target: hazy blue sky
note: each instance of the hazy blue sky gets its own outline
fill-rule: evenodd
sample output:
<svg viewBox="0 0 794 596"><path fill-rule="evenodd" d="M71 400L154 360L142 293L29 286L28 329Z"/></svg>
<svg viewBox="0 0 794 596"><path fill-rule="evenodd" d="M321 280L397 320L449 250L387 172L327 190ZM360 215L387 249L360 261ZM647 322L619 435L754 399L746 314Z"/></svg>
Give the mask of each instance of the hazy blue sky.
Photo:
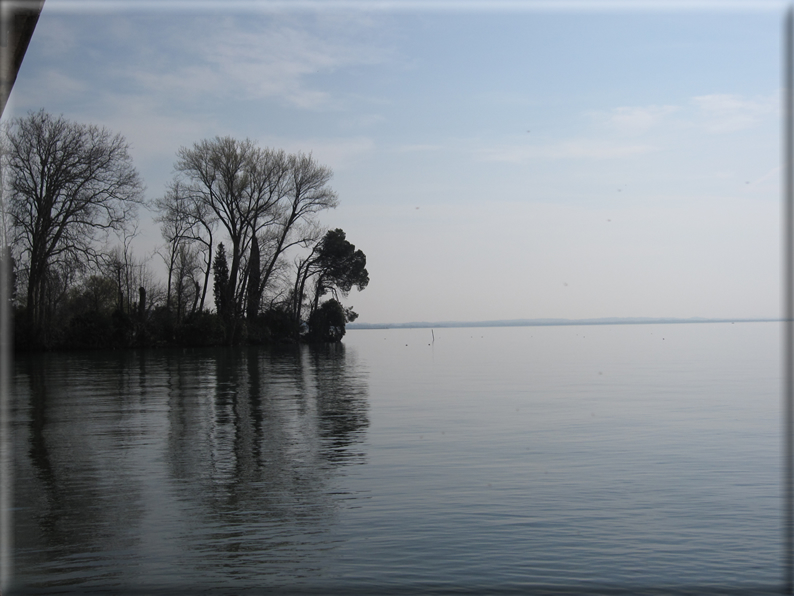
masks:
<svg viewBox="0 0 794 596"><path fill-rule="evenodd" d="M10 113L42 109L79 121L101 124L127 137L151 199L164 193L178 148L215 135L250 137L264 146L307 151L332 169L341 207L322 215L324 225L341 228L367 254L371 285L348 299L365 323L555 317L659 316L748 317L779 316L781 301L780 102L783 3L748 4L680 11L646 1L581 10L582 5L513 3L496 10L477 5L433 3L430 8L366 9L378 3L317 3L298 10L265 3L166 3L159 9L150 4L47 1L14 89ZM135 243L139 256L150 255L161 239L149 216L141 213L142 233ZM159 256L151 264L161 271Z"/></svg>

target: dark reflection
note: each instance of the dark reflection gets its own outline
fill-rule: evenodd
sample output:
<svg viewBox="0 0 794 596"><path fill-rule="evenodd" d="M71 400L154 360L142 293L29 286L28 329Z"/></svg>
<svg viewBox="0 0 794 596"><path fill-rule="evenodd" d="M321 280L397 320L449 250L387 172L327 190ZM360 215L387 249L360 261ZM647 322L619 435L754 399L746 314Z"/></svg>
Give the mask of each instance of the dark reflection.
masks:
<svg viewBox="0 0 794 596"><path fill-rule="evenodd" d="M79 553L86 556L111 548L129 548L137 541L131 533L119 530L134 524L141 511L138 486L131 480L131 473L118 465L125 451L138 433L129 423L130 402L138 400L135 392L130 390L130 357L118 358L38 354L19 357L15 365L14 394L12 398L15 482L14 542L18 551L31 553L31 562L45 564L47 575L55 576L64 572L46 564L53 555L62 556ZM75 559L65 568L72 574L84 564ZM119 569L103 569L102 577L110 578L121 574Z"/></svg>
<svg viewBox="0 0 794 596"><path fill-rule="evenodd" d="M339 346L312 348L304 346L288 349L253 348L100 353L24 355L17 360L14 380L15 512L16 576L19 587L127 585L168 583L213 585L272 578L275 584L318 576L327 564L324 553L334 550L333 526L340 507L340 486L345 465L364 462L364 455L355 446L363 440L368 424L367 378L354 353Z"/></svg>
<svg viewBox="0 0 794 596"><path fill-rule="evenodd" d="M345 344L311 346L308 350L308 356L316 372L319 416L320 423L319 428L320 435L327 443L327 448L324 454L330 461L352 463L363 458L363 454L348 449L357 439L361 430L368 423L364 412L366 388L361 379L350 375L346 364Z"/></svg>
<svg viewBox="0 0 794 596"><path fill-rule="evenodd" d="M48 418L48 386L45 373L48 367L43 364L46 356L35 360L31 359L23 364L23 368L28 378L30 385L29 420L29 446L28 453L36 476L40 481L42 502L37 516L43 534L52 541L57 541L55 534L57 530L57 520L63 512L63 507L45 435Z"/></svg>
<svg viewBox="0 0 794 596"><path fill-rule="evenodd" d="M215 558L206 565L243 565L246 559L237 555L221 562L217 557L218 549L233 554L273 551L274 556L291 558L316 544L316 537L330 531L336 504L331 484L338 466L363 460L363 455L349 447L362 440L367 425L367 382L353 354L347 354L342 346L315 349L304 346L291 349L242 348L209 351L168 365L169 439L168 462L171 474L181 488L180 497L190 503L191 513L201 519L200 532L212 528L215 539L212 543L186 538L186 548L202 551L215 550ZM284 574L288 569L275 565L272 569L260 568L259 573ZM198 532L200 527L192 522L184 533ZM293 563L289 573L297 572Z"/></svg>

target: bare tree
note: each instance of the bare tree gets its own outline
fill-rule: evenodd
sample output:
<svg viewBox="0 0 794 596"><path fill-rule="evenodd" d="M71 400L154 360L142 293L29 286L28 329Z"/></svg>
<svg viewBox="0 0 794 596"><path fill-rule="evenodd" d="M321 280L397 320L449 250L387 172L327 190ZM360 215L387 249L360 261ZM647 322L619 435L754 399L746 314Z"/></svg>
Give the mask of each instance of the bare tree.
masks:
<svg viewBox="0 0 794 596"><path fill-rule="evenodd" d="M168 280L166 306L171 309L171 290L173 274L181 245L187 244L202 257L203 282L197 306L198 311L203 309L212 266L213 237L217 219L200 197L191 195L189 189L178 180L174 180L163 197L154 200L154 206L159 214L154 220L161 223L161 233L166 242L164 253L158 252L164 260L168 270Z"/></svg>
<svg viewBox="0 0 794 596"><path fill-rule="evenodd" d="M209 279L212 268L214 231L217 223L217 219L207 205L200 202L193 204L189 216L192 223L190 240L198 247L198 251L202 258L203 264L202 268L204 275L200 298L198 305L198 310L204 310L206 295L209 284Z"/></svg>
<svg viewBox="0 0 794 596"><path fill-rule="evenodd" d="M188 195L196 210L215 217L225 229L230 239L231 253L227 294L234 297L232 318L237 319L242 312L245 299L248 277L243 269L246 264L246 256L259 231L275 221L279 199L283 196L287 169L287 155L282 151L258 148L251 140L240 141L229 137L198 142L191 148L182 147L179 151L175 168L184 179Z"/></svg>
<svg viewBox="0 0 794 596"><path fill-rule="evenodd" d="M282 191L283 193L274 211L276 216L259 237L261 247L257 246L256 263L261 262L261 272L248 272L249 285L247 306L249 319L255 316L264 291L273 280L273 275L289 249L298 246L306 248L315 244L320 240L324 232L315 219L315 215L325 209L335 208L338 204L337 194L330 188L329 183L333 175L330 169L320 165L310 155L299 153L288 156L288 172ZM252 244L250 253L254 262L255 248ZM250 287L250 280L257 280L256 287Z"/></svg>
<svg viewBox="0 0 794 596"><path fill-rule="evenodd" d="M261 280L260 295L269 282L274 269L280 257L290 248L297 245L306 246L319 240L321 232L313 218L316 213L326 209L335 208L338 204L337 195L328 185L333 174L329 168L317 164L311 156L299 153L290 156L288 182L285 195L280 204L280 213L274 230L271 235L273 241Z"/></svg>
<svg viewBox="0 0 794 596"><path fill-rule="evenodd" d="M147 259L136 258L132 246L132 241L137 235L137 226L121 235L122 245L105 251L98 256L98 268L108 279L112 279L116 285L117 293L116 308L123 313L132 314L140 310L140 299L136 303L136 298L140 296L140 289L143 288L144 294L155 289L155 283L152 275L147 265ZM142 310L146 309L145 303Z"/></svg>
<svg viewBox="0 0 794 596"><path fill-rule="evenodd" d="M175 263L174 285L176 308L176 321L180 321L186 316L195 312L199 298L199 283L195 275L201 270L198 259L198 250L191 244L180 244Z"/></svg>
<svg viewBox="0 0 794 596"><path fill-rule="evenodd" d="M193 225L186 199L180 191L180 182L174 182L164 196L154 201L154 205L160 214L154 220L161 223L160 229L163 237L166 241L164 252L156 251L163 259L167 268L167 285L166 308L170 311L171 307L172 287L174 272L181 248L191 240L191 232Z"/></svg>
<svg viewBox="0 0 794 596"><path fill-rule="evenodd" d="M157 204L164 237L171 246L165 258L171 272L178 252L177 243L198 241L203 245L205 282L200 303L203 307L212 260L212 228L218 221L229 240L229 267L223 295L228 300L227 309L229 339L233 341L236 324L245 314L249 320L255 319L267 288L283 269L289 249L299 246L307 248L319 242L321 231L315 220L316 213L337 206L337 194L330 188L331 170L316 163L312 156L300 153L290 155L281 150L263 149L250 140L216 137L179 149L175 166L177 174L168 192Z"/></svg>
<svg viewBox="0 0 794 596"><path fill-rule="evenodd" d="M137 206L142 202L143 185L130 157L127 144L123 137L96 126L70 122L62 117L53 117L42 110L11 122L8 161L12 178L10 185L9 212L15 233L15 239L27 267L27 316L35 334L45 322L45 281L51 266L70 258L83 262L97 254L94 242L98 233L122 229L135 218Z"/></svg>

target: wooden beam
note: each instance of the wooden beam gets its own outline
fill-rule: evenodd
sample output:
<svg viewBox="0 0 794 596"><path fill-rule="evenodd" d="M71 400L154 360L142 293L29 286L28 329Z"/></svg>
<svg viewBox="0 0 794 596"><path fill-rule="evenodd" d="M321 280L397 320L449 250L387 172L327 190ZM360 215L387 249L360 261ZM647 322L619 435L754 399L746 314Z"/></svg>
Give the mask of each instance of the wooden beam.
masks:
<svg viewBox="0 0 794 596"><path fill-rule="evenodd" d="M45 0L0 0L0 117L4 110L34 31Z"/></svg>

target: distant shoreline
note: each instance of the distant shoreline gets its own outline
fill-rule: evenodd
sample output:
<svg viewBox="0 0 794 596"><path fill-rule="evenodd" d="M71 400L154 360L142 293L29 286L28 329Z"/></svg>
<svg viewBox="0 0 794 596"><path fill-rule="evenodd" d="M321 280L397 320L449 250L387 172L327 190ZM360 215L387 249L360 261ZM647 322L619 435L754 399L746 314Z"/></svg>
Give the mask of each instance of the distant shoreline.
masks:
<svg viewBox="0 0 794 596"><path fill-rule="evenodd" d="M458 321L436 322L422 322L374 324L366 323L350 323L346 326L347 330L431 328L502 327L553 326L606 325L655 324L718 323L769 322L784 322L784 318L737 318L733 319L719 318L706 318L696 317L684 319L678 318L607 318L585 319L527 319L462 322Z"/></svg>

